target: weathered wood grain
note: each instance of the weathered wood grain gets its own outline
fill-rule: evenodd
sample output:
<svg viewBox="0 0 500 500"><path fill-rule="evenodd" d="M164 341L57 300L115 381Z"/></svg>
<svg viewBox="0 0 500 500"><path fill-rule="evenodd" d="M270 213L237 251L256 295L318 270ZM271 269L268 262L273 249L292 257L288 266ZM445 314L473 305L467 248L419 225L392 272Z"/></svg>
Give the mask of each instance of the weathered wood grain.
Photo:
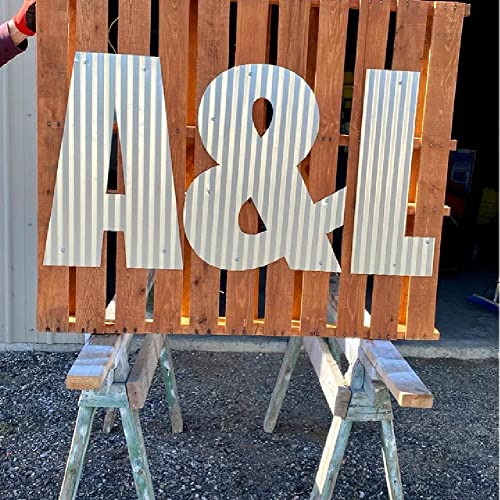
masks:
<svg viewBox="0 0 500 500"><path fill-rule="evenodd" d="M165 338L163 335L147 335L144 339L139 352L136 358L133 366L127 379L126 386L127 393L131 409L139 409L143 408L149 391L158 362L160 354Z"/></svg>
<svg viewBox="0 0 500 500"><path fill-rule="evenodd" d="M82 348L66 377L66 388L72 390L86 390L99 389L112 367L119 349L128 341L130 336L126 335L93 335L89 340Z"/></svg>
<svg viewBox="0 0 500 500"><path fill-rule="evenodd" d="M303 343L312 364L321 386L323 393L334 416L346 417L351 396L351 392L345 379L331 353L327 342L323 339L304 337Z"/></svg>
<svg viewBox="0 0 500 500"><path fill-rule="evenodd" d="M392 343L388 341L367 340L360 343L360 348L374 367L380 379L387 387L393 395L400 406L404 407L425 408L431 408L433 404L433 395L423 383L418 376Z"/></svg>

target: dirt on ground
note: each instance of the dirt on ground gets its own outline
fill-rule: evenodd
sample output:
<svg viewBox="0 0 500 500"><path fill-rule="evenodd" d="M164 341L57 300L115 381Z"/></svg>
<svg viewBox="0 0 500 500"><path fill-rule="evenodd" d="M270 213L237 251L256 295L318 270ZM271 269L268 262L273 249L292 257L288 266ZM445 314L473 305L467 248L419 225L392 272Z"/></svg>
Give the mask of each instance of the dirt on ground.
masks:
<svg viewBox="0 0 500 500"><path fill-rule="evenodd" d="M310 363L305 355L300 356L274 435L265 434L261 427L282 358L281 354L205 353L173 352L186 432L177 436L171 433L163 389L158 370L145 408L141 412L141 420L157 499L232 499L308 499L331 420L331 416ZM409 360L434 394L435 404L432 410L402 409L394 403L396 435L406 499L473 500L498 498L498 366L497 361ZM57 499L70 444L77 409L78 393L65 390L63 380L77 354L0 353L0 499ZM118 417L112 434L101 433L104 412L97 412L78 497L92 499L132 499L136 497L126 446ZM335 492L334 499L386 499L387 495L377 427L372 423L354 425Z"/></svg>

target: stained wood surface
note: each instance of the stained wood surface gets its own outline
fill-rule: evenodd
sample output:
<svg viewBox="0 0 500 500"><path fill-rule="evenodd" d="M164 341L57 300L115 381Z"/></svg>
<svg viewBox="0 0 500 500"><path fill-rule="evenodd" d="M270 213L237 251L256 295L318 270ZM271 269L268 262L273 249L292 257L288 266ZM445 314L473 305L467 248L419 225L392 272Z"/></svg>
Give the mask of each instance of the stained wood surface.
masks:
<svg viewBox="0 0 500 500"><path fill-rule="evenodd" d="M392 70L422 71L424 63L424 47L429 7L420 1L399 2L396 20L396 31L392 64ZM372 297L372 309L370 339L396 339L399 316L403 278L398 276L375 276ZM413 176L415 175L420 153L414 151L412 164ZM423 110L422 101L417 111L417 124L421 125ZM425 77L420 81L420 88L425 90ZM417 125L415 133L419 136L422 128Z"/></svg>
<svg viewBox="0 0 500 500"><path fill-rule="evenodd" d="M335 192L340 132L340 123L344 73L344 65L349 7L349 0L325 0L320 4L319 13L318 46L316 68L315 94L321 111L318 137L311 152L309 191L315 203ZM326 315L330 277L329 273L313 272L303 274L302 304L301 311L301 335L322 334L326 331Z"/></svg>
<svg viewBox="0 0 500 500"><path fill-rule="evenodd" d="M186 137L188 82L189 32L189 3L172 0L166 0L159 3L159 52L162 68L172 162L178 211L178 218L181 241L184 241L183 220L182 211L186 181ZM179 270L162 270L156 272L155 286L154 321L152 332L172 332L178 330L180 323L183 288L183 272ZM189 262L184 259L184 268L189 267Z"/></svg>
<svg viewBox="0 0 500 500"><path fill-rule="evenodd" d="M76 268L76 331L99 333L105 332L106 280L107 246L107 236L104 235L100 268ZM77 2L76 19L76 51L108 52L108 2L104 0L89 0L85 2Z"/></svg>
<svg viewBox="0 0 500 500"><path fill-rule="evenodd" d="M278 54L277 61L278 65L291 70L305 78L307 65L308 30L309 24L310 0L282 0L280 4L278 34ZM267 266L265 316L264 330L267 335L286 335L292 318L294 293L294 273L283 258L276 262Z"/></svg>
<svg viewBox="0 0 500 500"><path fill-rule="evenodd" d="M123 232L118 232L117 237L116 260L116 330L120 332L125 331L141 333L145 331L146 294L148 271L144 269L130 269L126 267L125 240ZM119 8L118 33L118 52L123 54L150 55L151 9L151 0L121 0ZM123 175L118 175L119 183L118 188L119 192L124 192Z"/></svg>
<svg viewBox="0 0 500 500"><path fill-rule="evenodd" d="M429 338L434 325L435 317L439 259L442 225L443 221L440 210L444 202L449 152L446 146L450 140L457 77L459 53L465 5L446 2L438 2L435 7L429 56L425 106L422 128L423 145L420 155L420 163L416 202L416 212L413 230L415 236L427 236L435 238L434 264L434 272L432 277L420 278L412 277L409 281L407 339Z"/></svg>
<svg viewBox="0 0 500 500"><path fill-rule="evenodd" d="M235 64L239 65L255 63L263 63L267 62L268 25L269 5L267 0L239 0L237 14L237 30ZM249 271L227 272L226 301L226 327L229 333L244 333L248 330L252 330L256 309L256 298L255 290L258 285L258 269ZM240 211L240 227L246 232L252 234L257 233L259 220L254 206L247 202ZM265 129L265 109L262 102L254 115L254 122L261 134Z"/></svg>
<svg viewBox="0 0 500 500"><path fill-rule="evenodd" d="M197 109L206 88L212 79L222 72L228 69L229 59L228 55L229 39L229 16L230 0L198 0L198 29L197 86L196 97ZM216 329L219 313L220 271L200 259L195 253L191 251L191 277L190 319L193 330L198 333L210 333ZM206 151L198 135L195 140L194 173L196 177L216 164Z"/></svg>
<svg viewBox="0 0 500 500"><path fill-rule="evenodd" d="M37 51L38 125L38 276L37 321L39 330L68 331L69 305L69 268L43 266L46 238L50 217L60 149L65 121L66 107L69 86L67 53L65 49L68 45L68 32L57 27L69 24L67 0L54 0L50 2L43 2L37 8L37 16L39 25Z"/></svg>
<svg viewBox="0 0 500 500"><path fill-rule="evenodd" d="M267 61L270 44L269 27L269 4L279 4L278 63L300 74L313 86L320 106L320 131L310 157L299 167L315 201L334 191L338 146L349 147L346 209L338 326L327 324L328 274L291 272L284 259L268 266L265 318L256 319L258 272L228 272L225 318L219 318L220 272L201 261L185 242L184 271L157 271L153 320L145 320L147 271L126 269L122 234L118 234L116 320L105 321L106 265L106 237L103 249L103 263L100 269L72 269L42 266L42 261L54 187L74 50L108 51L108 16L106 0L82 2L56 0L38 9L39 249L39 287L37 321L40 330L102 332L130 331L229 334L284 335L430 339L439 338L434 326L438 260L442 217L449 214L449 207L443 207L448 151L457 147L450 137L457 66L463 17L469 14L469 5L447 2L343 0L238 0L235 64ZM389 12L397 12L396 29L392 69L422 71L408 208L407 235L435 237L437 250L433 278L374 277L371 325L363 324L367 276L352 276L349 272L365 69L385 67ZM183 241L182 212L184 194L193 177L216 164L205 152L195 128L198 103L209 81L229 66L229 7L232 0L204 0L185 2L166 0L159 3L159 54L162 65L181 237ZM151 0L122 0L118 25L118 52L148 55L150 48ZM340 134L340 102L342 94L346 23L349 9L359 9L355 82L350 135ZM257 231L257 216L249 205L241 210L241 226L249 232ZM265 126L264 106L256 106L255 121L257 128ZM58 28L66 23L73 28L67 32Z"/></svg>
<svg viewBox="0 0 500 500"><path fill-rule="evenodd" d="M378 2L372 2L368 0L360 0L358 32L354 78L354 88L350 126L350 143L347 170L347 187L342 247L341 265L342 271L340 280L337 328L341 336L350 337L357 337L363 335L363 324L367 277L363 275L354 275L350 273L353 234L359 148L366 69L384 69L387 43L390 11L390 2L382 0Z"/></svg>

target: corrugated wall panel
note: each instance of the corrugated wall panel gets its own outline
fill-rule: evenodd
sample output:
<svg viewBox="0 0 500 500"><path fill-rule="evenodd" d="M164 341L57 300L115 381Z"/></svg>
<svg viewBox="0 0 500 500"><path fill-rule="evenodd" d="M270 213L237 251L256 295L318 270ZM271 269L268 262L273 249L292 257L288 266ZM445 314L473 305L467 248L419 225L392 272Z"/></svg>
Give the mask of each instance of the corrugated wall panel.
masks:
<svg viewBox="0 0 500 500"><path fill-rule="evenodd" d="M12 62L0 69L0 344L29 344L76 343L81 341L82 336L72 335L37 333L35 323L36 308L37 264L36 161L36 42L31 39L27 53L19 56ZM8 0L0 3L0 22L10 18L19 6L18 0Z"/></svg>

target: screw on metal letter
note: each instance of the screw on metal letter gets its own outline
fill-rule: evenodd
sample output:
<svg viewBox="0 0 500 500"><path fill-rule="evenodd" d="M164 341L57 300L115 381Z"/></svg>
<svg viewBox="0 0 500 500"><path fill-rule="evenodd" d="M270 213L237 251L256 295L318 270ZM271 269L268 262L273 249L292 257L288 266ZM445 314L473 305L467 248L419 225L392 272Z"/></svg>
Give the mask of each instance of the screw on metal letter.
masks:
<svg viewBox="0 0 500 500"><path fill-rule="evenodd" d="M206 262L221 269L243 270L261 267L284 257L292 269L310 271L341 271L327 235L343 224L345 190L341 190L317 203L313 203L298 167L311 149L319 129L319 110L314 94L305 81L296 74L282 67L262 64L236 66L221 74L210 83L201 100L198 113L198 125L201 138L207 151L218 164L197 177L188 189L184 211L184 220L186 235L194 251ZM243 233L239 225L239 212L244 203L251 198L266 228L263 232L256 234ZM273 119L267 131L261 137L254 126L252 112L254 103L263 97L273 106ZM210 188L211 196L199 196Z"/></svg>

